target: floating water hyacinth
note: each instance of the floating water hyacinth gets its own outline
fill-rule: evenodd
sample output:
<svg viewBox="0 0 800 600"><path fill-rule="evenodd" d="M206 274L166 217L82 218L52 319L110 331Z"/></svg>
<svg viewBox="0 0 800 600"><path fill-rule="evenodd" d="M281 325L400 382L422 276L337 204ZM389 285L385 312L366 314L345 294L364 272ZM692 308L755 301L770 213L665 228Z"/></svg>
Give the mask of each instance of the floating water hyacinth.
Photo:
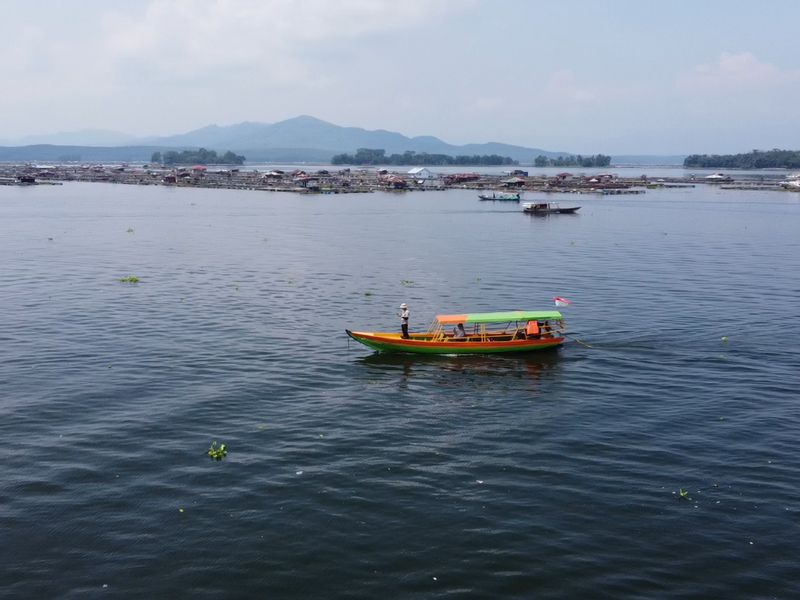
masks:
<svg viewBox="0 0 800 600"><path fill-rule="evenodd" d="M216 440L211 443L211 445L207 452L208 456L214 460L220 461L224 457L227 455L226 445L223 443L218 446Z"/></svg>
<svg viewBox="0 0 800 600"><path fill-rule="evenodd" d="M125 277L119 278L119 282L131 284L135 284L139 282L140 281L138 277L131 275Z"/></svg>

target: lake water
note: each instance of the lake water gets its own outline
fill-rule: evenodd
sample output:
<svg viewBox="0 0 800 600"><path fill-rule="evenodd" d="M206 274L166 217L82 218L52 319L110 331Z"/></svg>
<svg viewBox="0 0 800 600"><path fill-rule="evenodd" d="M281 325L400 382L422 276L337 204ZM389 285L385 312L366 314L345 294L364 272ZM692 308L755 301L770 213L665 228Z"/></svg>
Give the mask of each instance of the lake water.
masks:
<svg viewBox="0 0 800 600"><path fill-rule="evenodd" d="M324 196L88 184L0 189L0 432L4 453L0 475L0 596L24 598L169 597L354 598L797 598L800 490L800 194L694 189L651 190L640 196L550 196L546 200L583 205L576 216L530 217L515 204L479 202L474 191ZM554 295L573 300L564 313L575 340L555 352L517 357L422 357L375 354L345 337L344 328L397 330L399 302L410 304L412 329L424 329L437 312L551 308ZM227 444L229 455L218 463L205 456L212 440ZM117 281L130 274L141 278L135 286Z"/></svg>

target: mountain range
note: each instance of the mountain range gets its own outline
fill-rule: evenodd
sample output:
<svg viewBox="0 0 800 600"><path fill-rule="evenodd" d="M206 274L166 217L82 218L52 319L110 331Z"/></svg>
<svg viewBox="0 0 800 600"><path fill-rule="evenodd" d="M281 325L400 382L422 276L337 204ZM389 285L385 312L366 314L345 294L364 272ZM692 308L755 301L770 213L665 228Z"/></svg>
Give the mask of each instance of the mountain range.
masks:
<svg viewBox="0 0 800 600"><path fill-rule="evenodd" d="M0 146L0 161L57 161L61 160L88 161L149 161L154 151L194 149L202 147L220 152L231 151L245 156L248 162L328 162L334 154L355 152L359 148L383 149L389 154L409 151L451 155L482 155L495 154L509 157L522 163L531 163L537 155L554 157L573 153L560 151L552 151L494 142L454 145L432 136L408 137L396 132L340 126L306 115L274 123L244 122L227 126L211 125L185 133L167 136L138 137L119 132L103 130L86 130L34 136L7 141L5 146Z"/></svg>
<svg viewBox="0 0 800 600"><path fill-rule="evenodd" d="M229 150L245 156L249 162L276 161L329 161L333 155L348 152L353 153L359 148L383 148L389 154L410 151L453 155L497 154L530 163L537 155L557 156L563 153L498 143L469 144L461 146L453 145L431 136L408 137L396 132L339 126L310 116L304 115L275 123L244 122L227 126L211 125L181 134L166 136L136 137L118 132L102 130L88 130L27 137L16 141L15 148L0 148L0 160L8 160L17 155L24 159L54 160L59 155L80 155L82 160L96 160L97 156L118 156L130 161L135 147L141 148L139 160L148 160L154 150L205 148L223 152Z"/></svg>

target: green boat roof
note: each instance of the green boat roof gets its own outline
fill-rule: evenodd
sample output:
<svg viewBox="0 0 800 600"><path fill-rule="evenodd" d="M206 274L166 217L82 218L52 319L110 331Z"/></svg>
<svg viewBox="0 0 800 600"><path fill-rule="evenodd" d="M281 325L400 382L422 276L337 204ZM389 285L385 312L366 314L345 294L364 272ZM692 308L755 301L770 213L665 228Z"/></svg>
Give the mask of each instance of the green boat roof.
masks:
<svg viewBox="0 0 800 600"><path fill-rule="evenodd" d="M437 315L436 319L439 323L446 324L469 323L486 323L516 321L547 320L561 320L563 317L559 311L504 311L500 312L474 313L457 314Z"/></svg>

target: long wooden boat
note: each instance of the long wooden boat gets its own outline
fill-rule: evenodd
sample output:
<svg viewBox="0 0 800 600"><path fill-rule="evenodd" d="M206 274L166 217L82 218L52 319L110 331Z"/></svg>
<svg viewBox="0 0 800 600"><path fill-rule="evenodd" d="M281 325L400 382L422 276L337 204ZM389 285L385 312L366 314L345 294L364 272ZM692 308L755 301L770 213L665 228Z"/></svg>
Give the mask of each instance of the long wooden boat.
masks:
<svg viewBox="0 0 800 600"><path fill-rule="evenodd" d="M520 193L497 193L493 192L492 194L479 194L478 198L483 201L512 201L516 202L520 201L521 196Z"/></svg>
<svg viewBox="0 0 800 600"><path fill-rule="evenodd" d="M534 351L557 347L565 341L563 316L559 311L506 311L500 312L438 315L425 333L412 333L405 340L400 333L356 331L346 330L347 336L377 351L429 354L487 354ZM460 323L464 328L463 333L457 330Z"/></svg>
<svg viewBox="0 0 800 600"><path fill-rule="evenodd" d="M575 207L561 207L555 203L523 203L523 212L538 215L561 214L573 214L582 207L579 206Z"/></svg>

